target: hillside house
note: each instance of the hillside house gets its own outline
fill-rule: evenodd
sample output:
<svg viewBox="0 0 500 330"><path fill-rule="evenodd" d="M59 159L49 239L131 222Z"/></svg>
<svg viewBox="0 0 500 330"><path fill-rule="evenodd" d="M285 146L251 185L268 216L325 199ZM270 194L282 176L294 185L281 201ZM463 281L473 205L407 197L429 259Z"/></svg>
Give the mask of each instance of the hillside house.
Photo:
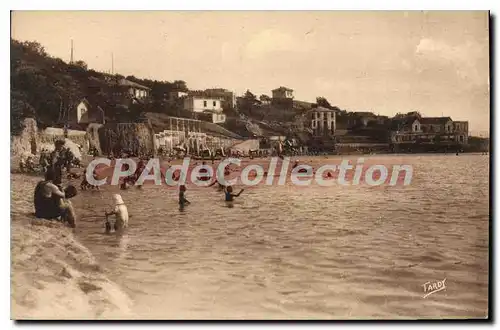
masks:
<svg viewBox="0 0 500 330"><path fill-rule="evenodd" d="M196 118L214 123L222 123L226 121L226 116L223 112L222 105L222 101L220 98L212 97L208 97L201 95L190 95L184 99L184 110L194 113Z"/></svg>
<svg viewBox="0 0 500 330"><path fill-rule="evenodd" d="M207 89L201 93L206 96L209 97L213 97L217 98L221 100L221 107L224 108L235 108L236 106L236 96L234 92L221 88L214 88L210 89Z"/></svg>
<svg viewBox="0 0 500 330"><path fill-rule="evenodd" d="M112 92L114 97L124 97L140 99L144 99L149 97L150 93L150 88L131 81L126 79L120 79L111 85L113 90Z"/></svg>
<svg viewBox="0 0 500 330"><path fill-rule="evenodd" d="M309 118L310 125L313 135L318 136L329 135L334 136L336 131L336 115L338 110L334 109L330 109L322 107L317 107L310 110L306 113L307 118Z"/></svg>
<svg viewBox="0 0 500 330"><path fill-rule="evenodd" d="M190 95L184 99L184 110L192 112L198 112L200 113L205 111L222 112L221 99L214 97L199 96L195 95Z"/></svg>
<svg viewBox="0 0 500 330"><path fill-rule="evenodd" d="M469 135L468 126L468 121L453 121L453 129L455 134L456 140L456 142L466 144L468 144L468 133Z"/></svg>
<svg viewBox="0 0 500 330"><path fill-rule="evenodd" d="M292 99L294 98L292 89L286 87L280 86L280 87L273 90L272 91L272 98L275 99Z"/></svg>
<svg viewBox="0 0 500 330"><path fill-rule="evenodd" d="M426 117L428 118L423 117L421 120L422 130L423 132L436 133L453 133L453 120L449 117Z"/></svg>
<svg viewBox="0 0 500 330"><path fill-rule="evenodd" d="M450 117L422 117L410 116L405 118L393 119L391 127L391 141L394 143L420 143L443 144L456 144L454 143L464 144L468 144L468 122L452 121Z"/></svg>
<svg viewBox="0 0 500 330"><path fill-rule="evenodd" d="M69 125L74 126L85 126L91 123L95 123L104 124L104 110L97 105L92 104L85 98L71 106L66 118L61 119L66 120Z"/></svg>

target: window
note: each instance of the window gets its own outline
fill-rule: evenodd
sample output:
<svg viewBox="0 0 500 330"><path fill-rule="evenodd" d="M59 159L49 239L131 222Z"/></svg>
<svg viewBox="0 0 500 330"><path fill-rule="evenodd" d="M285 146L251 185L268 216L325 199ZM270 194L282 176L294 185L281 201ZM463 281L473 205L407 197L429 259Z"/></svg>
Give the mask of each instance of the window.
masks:
<svg viewBox="0 0 500 330"><path fill-rule="evenodd" d="M206 106L207 108L207 101L203 101L204 103L203 102L205 108Z"/></svg>
<svg viewBox="0 0 500 330"><path fill-rule="evenodd" d="M217 102L215 101L213 101L213 106L216 107Z"/></svg>
<svg viewBox="0 0 500 330"><path fill-rule="evenodd" d="M418 126L416 124L414 127L414 131L417 131L418 130Z"/></svg>

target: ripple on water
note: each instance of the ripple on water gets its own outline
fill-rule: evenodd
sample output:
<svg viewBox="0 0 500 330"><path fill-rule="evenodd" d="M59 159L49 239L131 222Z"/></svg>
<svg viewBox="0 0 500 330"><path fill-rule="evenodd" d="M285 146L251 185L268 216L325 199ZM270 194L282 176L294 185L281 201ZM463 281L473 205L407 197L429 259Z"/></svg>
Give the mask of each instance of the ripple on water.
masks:
<svg viewBox="0 0 500 330"><path fill-rule="evenodd" d="M231 209L223 200L223 195L210 188L188 187L187 197L193 204L180 212L175 190L147 186L140 190L120 191L132 215L127 236L104 235L104 210L111 207L111 194L119 191L116 187L106 187L100 192L82 192L73 200L81 219L74 236L91 251L108 277L120 285L135 302L134 310L144 317L169 318L324 318L348 318L483 317L487 314L489 205L488 164L481 156L450 157L444 155L370 156L372 162L414 164L414 180L410 186L372 189L360 186L303 187L299 189L289 186L258 186L248 188ZM31 197L36 178L12 175L12 222L18 221L31 211ZM423 299L422 283L446 278L447 289ZM315 169L324 160L307 157Z"/></svg>

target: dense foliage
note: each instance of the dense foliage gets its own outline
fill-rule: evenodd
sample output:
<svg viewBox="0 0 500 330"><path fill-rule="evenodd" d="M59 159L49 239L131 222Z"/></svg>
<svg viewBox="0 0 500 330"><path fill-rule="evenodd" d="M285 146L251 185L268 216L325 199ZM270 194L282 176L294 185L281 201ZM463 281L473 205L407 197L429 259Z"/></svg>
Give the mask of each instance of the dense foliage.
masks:
<svg viewBox="0 0 500 330"><path fill-rule="evenodd" d="M98 105L105 110L106 116L126 118L131 121L140 120L143 112L161 112L177 116L182 109L182 104L168 101L169 91L188 91L185 81L177 80L173 82L142 79L131 76L126 78L151 88L151 98L139 103L126 102L113 98L112 91L109 87L109 82L124 77L118 74L112 75L89 69L84 61L77 61L70 64L48 55L43 46L36 42L27 41L23 42L11 39L11 132L16 135L20 129L19 124L23 118L34 117L40 126L62 126L66 120L69 109L75 106L82 98L86 98L93 104Z"/></svg>

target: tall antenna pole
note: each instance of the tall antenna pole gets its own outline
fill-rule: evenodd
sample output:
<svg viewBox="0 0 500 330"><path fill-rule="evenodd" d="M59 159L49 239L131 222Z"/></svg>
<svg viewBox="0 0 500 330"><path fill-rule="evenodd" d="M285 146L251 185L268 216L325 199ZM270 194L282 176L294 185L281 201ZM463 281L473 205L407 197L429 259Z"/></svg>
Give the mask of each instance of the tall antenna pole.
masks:
<svg viewBox="0 0 500 330"><path fill-rule="evenodd" d="M114 74L114 57L112 52L111 55L111 74Z"/></svg>
<svg viewBox="0 0 500 330"><path fill-rule="evenodd" d="M73 39L71 39L71 50L70 59L70 63L73 63Z"/></svg>

